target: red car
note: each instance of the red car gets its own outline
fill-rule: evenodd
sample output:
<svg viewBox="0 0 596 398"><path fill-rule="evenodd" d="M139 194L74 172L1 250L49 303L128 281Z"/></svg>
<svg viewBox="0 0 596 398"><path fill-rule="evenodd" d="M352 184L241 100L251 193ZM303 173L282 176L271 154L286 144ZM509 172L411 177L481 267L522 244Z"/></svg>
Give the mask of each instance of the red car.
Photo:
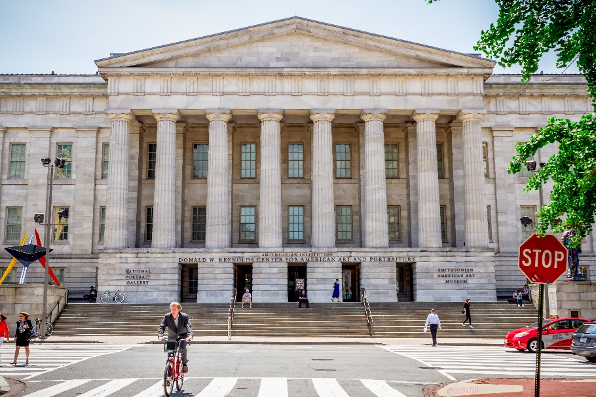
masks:
<svg viewBox="0 0 596 398"><path fill-rule="evenodd" d="M542 339L543 343L543 349L570 349L572 341L572 334L584 323L590 320L582 318L548 318L543 321ZM511 331L505 337L504 346L510 348L514 348L520 351L528 350L533 353L537 348L537 330L538 322L531 325Z"/></svg>

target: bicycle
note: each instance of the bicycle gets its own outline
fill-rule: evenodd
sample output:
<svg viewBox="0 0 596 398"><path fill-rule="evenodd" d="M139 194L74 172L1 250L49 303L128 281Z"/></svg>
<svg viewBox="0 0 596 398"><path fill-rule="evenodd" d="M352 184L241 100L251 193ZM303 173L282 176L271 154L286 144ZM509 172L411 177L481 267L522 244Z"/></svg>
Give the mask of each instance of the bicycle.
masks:
<svg viewBox="0 0 596 398"><path fill-rule="evenodd" d="M42 320L36 317L35 321L35 325L34 329L36 334L39 336L41 331L41 328ZM53 331L53 325L48 321L46 321L46 336L48 336L52 335Z"/></svg>
<svg viewBox="0 0 596 398"><path fill-rule="evenodd" d="M113 300L117 303L123 303L125 299L125 295L118 290L114 293L110 292L110 290L106 290L100 297L100 301L105 304Z"/></svg>
<svg viewBox="0 0 596 398"><path fill-rule="evenodd" d="M177 392L181 390L184 382L184 377L185 375L182 371L183 366L180 352L179 351L181 342L186 343L185 339L174 341L168 341L168 339L164 337L164 352L167 352L168 357L164 371L164 381L163 385L164 389L164 394L168 397L172 394L175 383Z"/></svg>

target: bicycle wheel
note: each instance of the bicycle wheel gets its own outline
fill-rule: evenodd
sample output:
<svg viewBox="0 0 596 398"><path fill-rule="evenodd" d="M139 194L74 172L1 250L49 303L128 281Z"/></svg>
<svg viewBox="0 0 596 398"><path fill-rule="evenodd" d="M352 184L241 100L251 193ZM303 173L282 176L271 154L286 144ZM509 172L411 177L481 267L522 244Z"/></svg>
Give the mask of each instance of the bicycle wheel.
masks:
<svg viewBox="0 0 596 398"><path fill-rule="evenodd" d="M183 366L180 358L179 357L177 362L178 364L178 377L176 380L176 390L179 391L181 390L184 383L184 373L182 373L182 368Z"/></svg>
<svg viewBox="0 0 596 398"><path fill-rule="evenodd" d="M125 298L124 294L120 293L117 293L114 298L115 302L120 303L124 302Z"/></svg>
<svg viewBox="0 0 596 398"><path fill-rule="evenodd" d="M46 326L46 334L47 336L51 336L53 332L53 325L51 323L47 323Z"/></svg>
<svg viewBox="0 0 596 398"><path fill-rule="evenodd" d="M164 384L163 384L165 396L169 397L172 393L174 385L171 375L172 374L170 361L167 362L164 372Z"/></svg>
<svg viewBox="0 0 596 398"><path fill-rule="evenodd" d="M100 301L105 304L109 302L110 300L110 295L107 293L105 293L100 296Z"/></svg>

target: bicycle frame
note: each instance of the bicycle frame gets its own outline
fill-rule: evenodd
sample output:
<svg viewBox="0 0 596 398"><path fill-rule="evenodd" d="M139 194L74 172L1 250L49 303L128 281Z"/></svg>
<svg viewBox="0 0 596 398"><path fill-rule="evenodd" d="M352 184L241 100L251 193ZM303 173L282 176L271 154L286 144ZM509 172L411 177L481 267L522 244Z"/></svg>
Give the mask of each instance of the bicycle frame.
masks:
<svg viewBox="0 0 596 398"><path fill-rule="evenodd" d="M169 369L169 374L167 378L169 385L166 384L164 378L164 391L166 396L169 396L175 384L177 391L180 391L184 382L184 374L182 371L183 366L180 353L180 343L185 340L177 340L175 343L175 349L172 351L167 349L168 338L164 338L164 351L167 351L168 357L166 363L166 369L170 368Z"/></svg>

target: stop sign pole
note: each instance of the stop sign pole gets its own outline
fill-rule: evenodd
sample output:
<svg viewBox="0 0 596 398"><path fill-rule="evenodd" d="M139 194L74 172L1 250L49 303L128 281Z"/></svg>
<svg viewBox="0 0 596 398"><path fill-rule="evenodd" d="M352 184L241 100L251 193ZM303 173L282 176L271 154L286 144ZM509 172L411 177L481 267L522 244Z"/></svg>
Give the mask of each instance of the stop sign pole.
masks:
<svg viewBox="0 0 596 398"><path fill-rule="evenodd" d="M536 356L535 397L540 397L540 370L542 345L542 331L544 303L544 286L557 280L567 269L568 255L567 249L554 235L546 235L542 237L534 234L520 246L518 260L518 265L521 270L531 282L539 284L538 322L538 330Z"/></svg>

